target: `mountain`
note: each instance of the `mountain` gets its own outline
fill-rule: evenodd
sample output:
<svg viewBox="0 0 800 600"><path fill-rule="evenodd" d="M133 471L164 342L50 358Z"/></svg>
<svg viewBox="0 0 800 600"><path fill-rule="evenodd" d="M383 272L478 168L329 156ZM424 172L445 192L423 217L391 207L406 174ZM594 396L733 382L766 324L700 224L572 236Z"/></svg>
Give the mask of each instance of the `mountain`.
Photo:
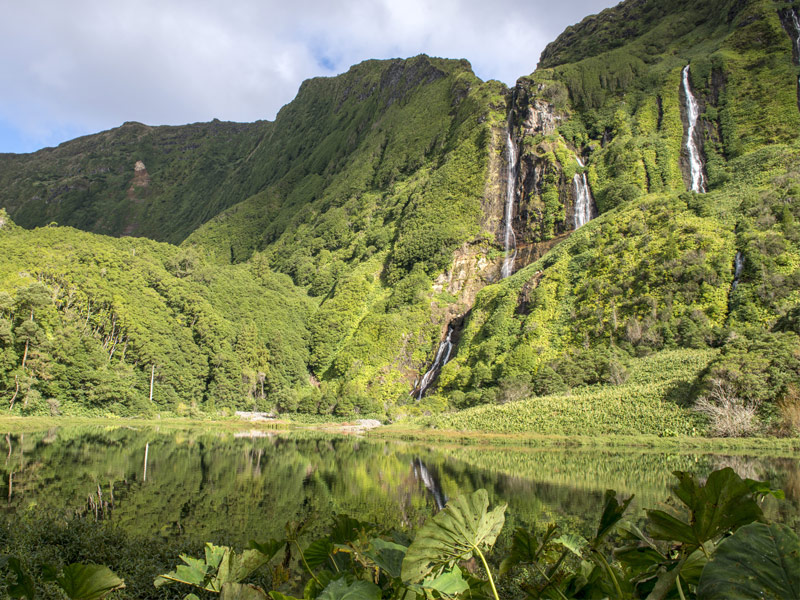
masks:
<svg viewBox="0 0 800 600"><path fill-rule="evenodd" d="M0 154L0 203L17 223L28 228L47 225L52 222L106 235L147 237L160 241L179 243L200 225L247 193L240 168L270 129L270 123L238 124L215 122L173 127L153 127L131 122L109 131L80 138L27 155Z"/></svg>
<svg viewBox="0 0 800 600"><path fill-rule="evenodd" d="M0 310L5 367L0 367L0 389L19 395L19 380L42 398L66 398L56 339L72 327L74 338L58 343L111 353L104 370L129 370L138 409L273 407L283 411L390 414L435 412L522 399L535 412L536 398L598 389L598 411L607 398L645 398L673 407L689 427L716 427L685 410L699 398L727 414L750 409L776 430L789 430L800 400L800 169L799 6L776 0L628 0L570 27L543 51L538 69L509 89L497 81L480 82L466 62L420 56L405 60L367 61L336 77L309 79L273 122L153 128L134 124L28 155L0 155L0 205L5 207L0 285L8 294ZM34 346L50 361L35 374L21 357ZM154 363L168 392L146 404ZM658 386L642 390L650 365L662 365ZM109 350L108 336L129 342L123 356ZM30 298L37 297L50 317L30 316ZM94 234L145 236L168 244L130 238L115 239ZM84 248L95 248L109 263L88 258ZM80 308L65 299L69 289L81 298ZM44 225L53 220L91 232ZM158 328L172 343L150 337Z"/></svg>

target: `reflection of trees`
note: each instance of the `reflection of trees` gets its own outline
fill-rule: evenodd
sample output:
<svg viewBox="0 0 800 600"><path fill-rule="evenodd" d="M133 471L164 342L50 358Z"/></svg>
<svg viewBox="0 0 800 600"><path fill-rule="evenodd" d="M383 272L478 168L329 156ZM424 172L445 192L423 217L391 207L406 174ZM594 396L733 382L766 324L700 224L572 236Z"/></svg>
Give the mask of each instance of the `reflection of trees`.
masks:
<svg viewBox="0 0 800 600"><path fill-rule="evenodd" d="M21 512L34 505L53 515L95 510L87 500L92 495L99 514L105 501L114 523L135 534L187 535L204 540L241 545L253 538L279 537L286 521L313 519L314 531L324 528L331 513L346 513L387 526L413 528L453 496L483 488L488 489L492 503L509 501L509 527L540 522L595 519L603 490L609 487L655 500L639 505L650 507L666 498L671 469L691 470L692 464L709 471L712 460L651 455L460 449L444 451L397 443L372 442L343 437L311 435L239 438L227 433L85 428L44 433L6 436L8 452L0 471L7 512ZM794 487L786 491L796 514L799 483L796 460L774 461L761 458L759 463L769 477Z"/></svg>

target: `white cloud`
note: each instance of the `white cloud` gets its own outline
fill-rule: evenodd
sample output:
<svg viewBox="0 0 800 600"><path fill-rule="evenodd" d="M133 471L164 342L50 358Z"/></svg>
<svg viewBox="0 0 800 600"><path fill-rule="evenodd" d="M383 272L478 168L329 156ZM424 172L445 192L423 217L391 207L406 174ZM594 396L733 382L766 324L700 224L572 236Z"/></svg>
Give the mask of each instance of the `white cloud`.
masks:
<svg viewBox="0 0 800 600"><path fill-rule="evenodd" d="M0 99L0 120L17 129L18 136L32 143L53 143L78 132L88 133L116 126L129 119L152 124L176 124L214 119L247 121L274 117L279 107L291 100L304 78L343 72L352 64L371 58L405 57L420 54L469 59L480 78L497 78L509 84L533 70L542 48L566 26L615 2L608 0L572 0L554 7L551 2L498 0L492 5L476 0L296 0L292 2L269 0L142 0L124 3L95 0L31 0L11 2L0 22L0 52L15 59L0 62L0 78L4 89ZM0 151L16 149L5 147L0 127Z"/></svg>

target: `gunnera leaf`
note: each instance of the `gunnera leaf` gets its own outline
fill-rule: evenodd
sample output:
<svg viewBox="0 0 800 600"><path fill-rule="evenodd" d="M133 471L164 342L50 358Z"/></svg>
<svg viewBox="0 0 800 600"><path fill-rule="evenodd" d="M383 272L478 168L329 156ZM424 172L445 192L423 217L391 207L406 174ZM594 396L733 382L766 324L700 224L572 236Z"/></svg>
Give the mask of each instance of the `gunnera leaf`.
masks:
<svg viewBox="0 0 800 600"><path fill-rule="evenodd" d="M108 567L100 565L74 563L64 567L62 576L58 578L57 582L71 600L100 600L113 591L125 587L124 581L111 571Z"/></svg>
<svg viewBox="0 0 800 600"><path fill-rule="evenodd" d="M421 582L431 575L438 575L445 568L452 568L458 561L470 559L476 550L485 551L493 546L504 524L505 504L489 511L488 493L482 489L470 494L461 496L449 502L445 508L431 519L419 530L404 559L401 573L403 581L413 583Z"/></svg>
<svg viewBox="0 0 800 600"><path fill-rule="evenodd" d="M340 578L329 583L317 598L317 600L381 600L381 589L373 583L360 580L356 580L349 583L345 578Z"/></svg>
<svg viewBox="0 0 800 600"><path fill-rule="evenodd" d="M732 536L720 543L713 557L706 565L700 577L697 593L698 600L729 600L762 599L783 600L791 598L800 598L800 538L788 526L777 524L753 523L742 527Z"/></svg>

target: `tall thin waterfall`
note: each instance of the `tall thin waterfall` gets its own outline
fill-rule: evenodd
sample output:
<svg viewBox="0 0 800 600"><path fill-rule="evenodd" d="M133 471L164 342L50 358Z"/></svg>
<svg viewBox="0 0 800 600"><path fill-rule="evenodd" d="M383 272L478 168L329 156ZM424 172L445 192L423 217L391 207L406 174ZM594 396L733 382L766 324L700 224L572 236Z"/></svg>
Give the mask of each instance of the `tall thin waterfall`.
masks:
<svg viewBox="0 0 800 600"><path fill-rule="evenodd" d="M591 192L585 172L579 174L575 173L573 180L573 184L575 189L575 196L574 227L577 229L589 222L593 217ZM583 169L584 164L579 157L575 156L578 163Z"/></svg>
<svg viewBox="0 0 800 600"><path fill-rule="evenodd" d="M739 283L744 264L744 258L741 252L737 251L734 262L734 278L732 284L732 290L735 290Z"/></svg>
<svg viewBox="0 0 800 600"><path fill-rule="evenodd" d="M516 240L512 225L513 219L513 213L516 196L516 170L517 164L516 153L511 135L510 126L507 132L506 148L507 152L507 166L506 175L507 187L506 192L505 215L504 248L506 254L501 271L501 277L505 278L511 275L513 271L516 254Z"/></svg>
<svg viewBox="0 0 800 600"><path fill-rule="evenodd" d="M793 8L791 14L792 21L796 32L796 36L794 40L799 61L800 59L800 16L797 11L797 10Z"/></svg>
<svg viewBox="0 0 800 600"><path fill-rule="evenodd" d="M425 392L432 382L435 377L441 369L449 360L453 348L453 344L451 340L453 332L453 326L449 325L445 339L440 344L433 363L429 370L425 373L420 383L417 399L421 400Z"/></svg>
<svg viewBox="0 0 800 600"><path fill-rule="evenodd" d="M696 138L696 129L699 116L699 106L691 90L689 79L689 64L683 70L682 74L683 78L683 87L686 99L686 110L688 127L686 147L689 155L691 179L691 190L703 194L706 190L706 184L703 172L703 166Z"/></svg>

